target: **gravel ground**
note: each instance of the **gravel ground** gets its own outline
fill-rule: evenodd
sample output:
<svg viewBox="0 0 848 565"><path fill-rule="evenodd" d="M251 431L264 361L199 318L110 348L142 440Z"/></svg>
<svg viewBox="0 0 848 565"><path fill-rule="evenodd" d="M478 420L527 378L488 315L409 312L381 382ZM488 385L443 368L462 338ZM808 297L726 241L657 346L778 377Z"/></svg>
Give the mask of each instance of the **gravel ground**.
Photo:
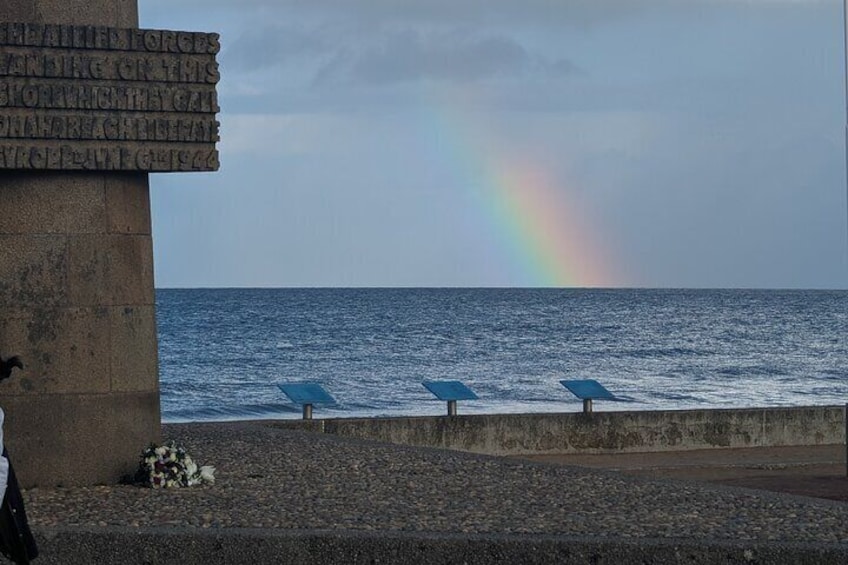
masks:
<svg viewBox="0 0 848 565"><path fill-rule="evenodd" d="M24 495L33 528L59 526L164 526L210 528L257 528L519 534L523 533L624 538L684 538L800 542L848 543L848 504L689 482L631 477L604 471L420 448L397 446L280 429L269 422L164 425L163 437L182 443L197 462L216 466L216 484L182 489L157 490L125 485L27 490Z"/></svg>

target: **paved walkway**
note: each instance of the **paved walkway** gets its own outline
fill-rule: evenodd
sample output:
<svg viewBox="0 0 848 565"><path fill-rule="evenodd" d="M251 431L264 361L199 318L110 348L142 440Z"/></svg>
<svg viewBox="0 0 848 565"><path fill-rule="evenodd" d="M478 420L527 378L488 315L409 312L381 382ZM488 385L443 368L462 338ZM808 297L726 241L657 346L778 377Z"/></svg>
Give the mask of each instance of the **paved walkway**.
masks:
<svg viewBox="0 0 848 565"><path fill-rule="evenodd" d="M843 444L813 446L695 450L697 451L621 454L532 456L529 460L612 470L635 476L692 480L837 500L848 502L848 474L846 470L846 448Z"/></svg>
<svg viewBox="0 0 848 565"><path fill-rule="evenodd" d="M196 461L218 467L216 485L164 491L128 486L32 489L24 494L33 527L101 526L216 528L257 528L440 533L531 534L620 539L689 539L727 541L774 541L848 545L848 504L691 482L630 476L601 470L384 444L285 430L263 422L167 425L163 434L185 445Z"/></svg>

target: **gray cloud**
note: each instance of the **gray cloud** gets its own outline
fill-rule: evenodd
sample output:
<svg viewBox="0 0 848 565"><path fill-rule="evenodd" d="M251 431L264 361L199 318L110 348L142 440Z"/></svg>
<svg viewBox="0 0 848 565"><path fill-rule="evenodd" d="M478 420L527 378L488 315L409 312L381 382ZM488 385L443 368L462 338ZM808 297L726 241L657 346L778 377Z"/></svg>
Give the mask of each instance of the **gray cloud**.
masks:
<svg viewBox="0 0 848 565"><path fill-rule="evenodd" d="M173 11L177 9L189 9L197 13L210 8L231 8L235 11L260 11L283 18L292 13L332 19L356 20L373 24L392 22L423 21L448 23L452 24L473 22L482 23L504 22L510 25L566 25L583 26L600 24L646 13L700 12L705 9L736 4L762 7L772 5L807 3L820 4L828 0L642 0L638 2L631 0L352 0L182 0L176 5L170 0L138 0L143 13Z"/></svg>
<svg viewBox="0 0 848 565"><path fill-rule="evenodd" d="M156 192L161 247L175 258L157 269L157 283L179 280L207 285L272 284L521 284L498 271L500 244L477 223L462 223L475 211L466 197L470 173L457 163L453 143L467 152L492 145L545 169L552 183L585 201L602 240L619 256L624 283L645 286L843 286L846 265L842 85L839 78L842 48L839 2L812 0L413 0L140 0L144 26L216 30L222 32L222 172L196 178L157 178L158 183L196 183L200 207L193 206L184 189ZM447 104L456 123L422 122L422 104ZM262 150L236 151L235 115L256 113L241 130ZM265 243L283 241L288 257L270 263L262 258L278 253ZM351 242L370 253L368 262L349 262ZM217 265L228 260L233 269L186 269L195 264ZM221 231L218 210L227 210L229 230ZM245 258L246 242L255 242L255 257ZM450 234L456 244L437 244L441 234ZM175 226L171 234L161 229L166 220ZM395 257L410 258L400 270ZM190 208L194 224L184 219Z"/></svg>
<svg viewBox="0 0 848 565"><path fill-rule="evenodd" d="M319 76L324 80L338 80L377 85L408 82L426 79L454 82L520 75L532 69L533 58L524 47L509 37L493 35L478 37L469 37L455 32L433 34L405 31L387 35L352 56L339 57L324 68Z"/></svg>
<svg viewBox="0 0 848 565"><path fill-rule="evenodd" d="M253 71L280 65L302 56L313 56L330 51L334 48L324 36L312 30L291 26L270 26L259 29L252 29L242 34L226 47L222 57L236 68L245 71Z"/></svg>
<svg viewBox="0 0 848 565"><path fill-rule="evenodd" d="M413 33L406 33L393 36L375 53L361 59L353 70L356 77L371 82L393 82L430 77L449 80L484 78L490 76L519 73L527 68L530 57L525 49L509 38L492 36L475 39L462 38L452 34L440 37L429 37Z"/></svg>
<svg viewBox="0 0 848 565"><path fill-rule="evenodd" d="M420 28L386 29L369 32L355 26L324 26L311 28L273 25L243 33L228 46L221 57L233 71L249 72L297 64L312 69L313 85L363 84L380 86L426 80L461 82L534 75L558 78L580 72L574 63L563 57L531 52L510 35L464 29L436 30L424 26Z"/></svg>

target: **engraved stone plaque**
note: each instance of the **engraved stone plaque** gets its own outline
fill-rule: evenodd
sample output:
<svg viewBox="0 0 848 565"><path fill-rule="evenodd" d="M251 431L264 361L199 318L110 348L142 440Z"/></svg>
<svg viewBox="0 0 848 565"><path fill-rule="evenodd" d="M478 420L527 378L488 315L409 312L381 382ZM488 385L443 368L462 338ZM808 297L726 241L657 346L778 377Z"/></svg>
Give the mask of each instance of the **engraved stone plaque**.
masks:
<svg viewBox="0 0 848 565"><path fill-rule="evenodd" d="M0 169L163 172L182 171L215 171L219 165L216 143L219 138L218 106L216 86L220 78L216 56L220 49L219 34L160 30L124 29L95 26L7 23L0 22Z"/></svg>

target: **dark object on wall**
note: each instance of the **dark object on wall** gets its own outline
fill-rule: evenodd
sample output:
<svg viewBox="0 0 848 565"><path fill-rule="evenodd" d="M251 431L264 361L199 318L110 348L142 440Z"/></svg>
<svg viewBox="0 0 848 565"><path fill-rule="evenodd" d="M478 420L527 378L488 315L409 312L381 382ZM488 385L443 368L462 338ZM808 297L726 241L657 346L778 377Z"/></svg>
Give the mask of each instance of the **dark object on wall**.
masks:
<svg viewBox="0 0 848 565"><path fill-rule="evenodd" d="M4 361L0 356L0 381L7 379L11 376L11 372L14 367L21 369L23 369L23 364L18 356L13 356Z"/></svg>
<svg viewBox="0 0 848 565"><path fill-rule="evenodd" d="M35 541L28 525L23 500L13 468L6 449L4 448L2 454L9 462L8 471L8 479L4 496L0 510L0 552L16 564L27 564L38 556L38 551Z"/></svg>

